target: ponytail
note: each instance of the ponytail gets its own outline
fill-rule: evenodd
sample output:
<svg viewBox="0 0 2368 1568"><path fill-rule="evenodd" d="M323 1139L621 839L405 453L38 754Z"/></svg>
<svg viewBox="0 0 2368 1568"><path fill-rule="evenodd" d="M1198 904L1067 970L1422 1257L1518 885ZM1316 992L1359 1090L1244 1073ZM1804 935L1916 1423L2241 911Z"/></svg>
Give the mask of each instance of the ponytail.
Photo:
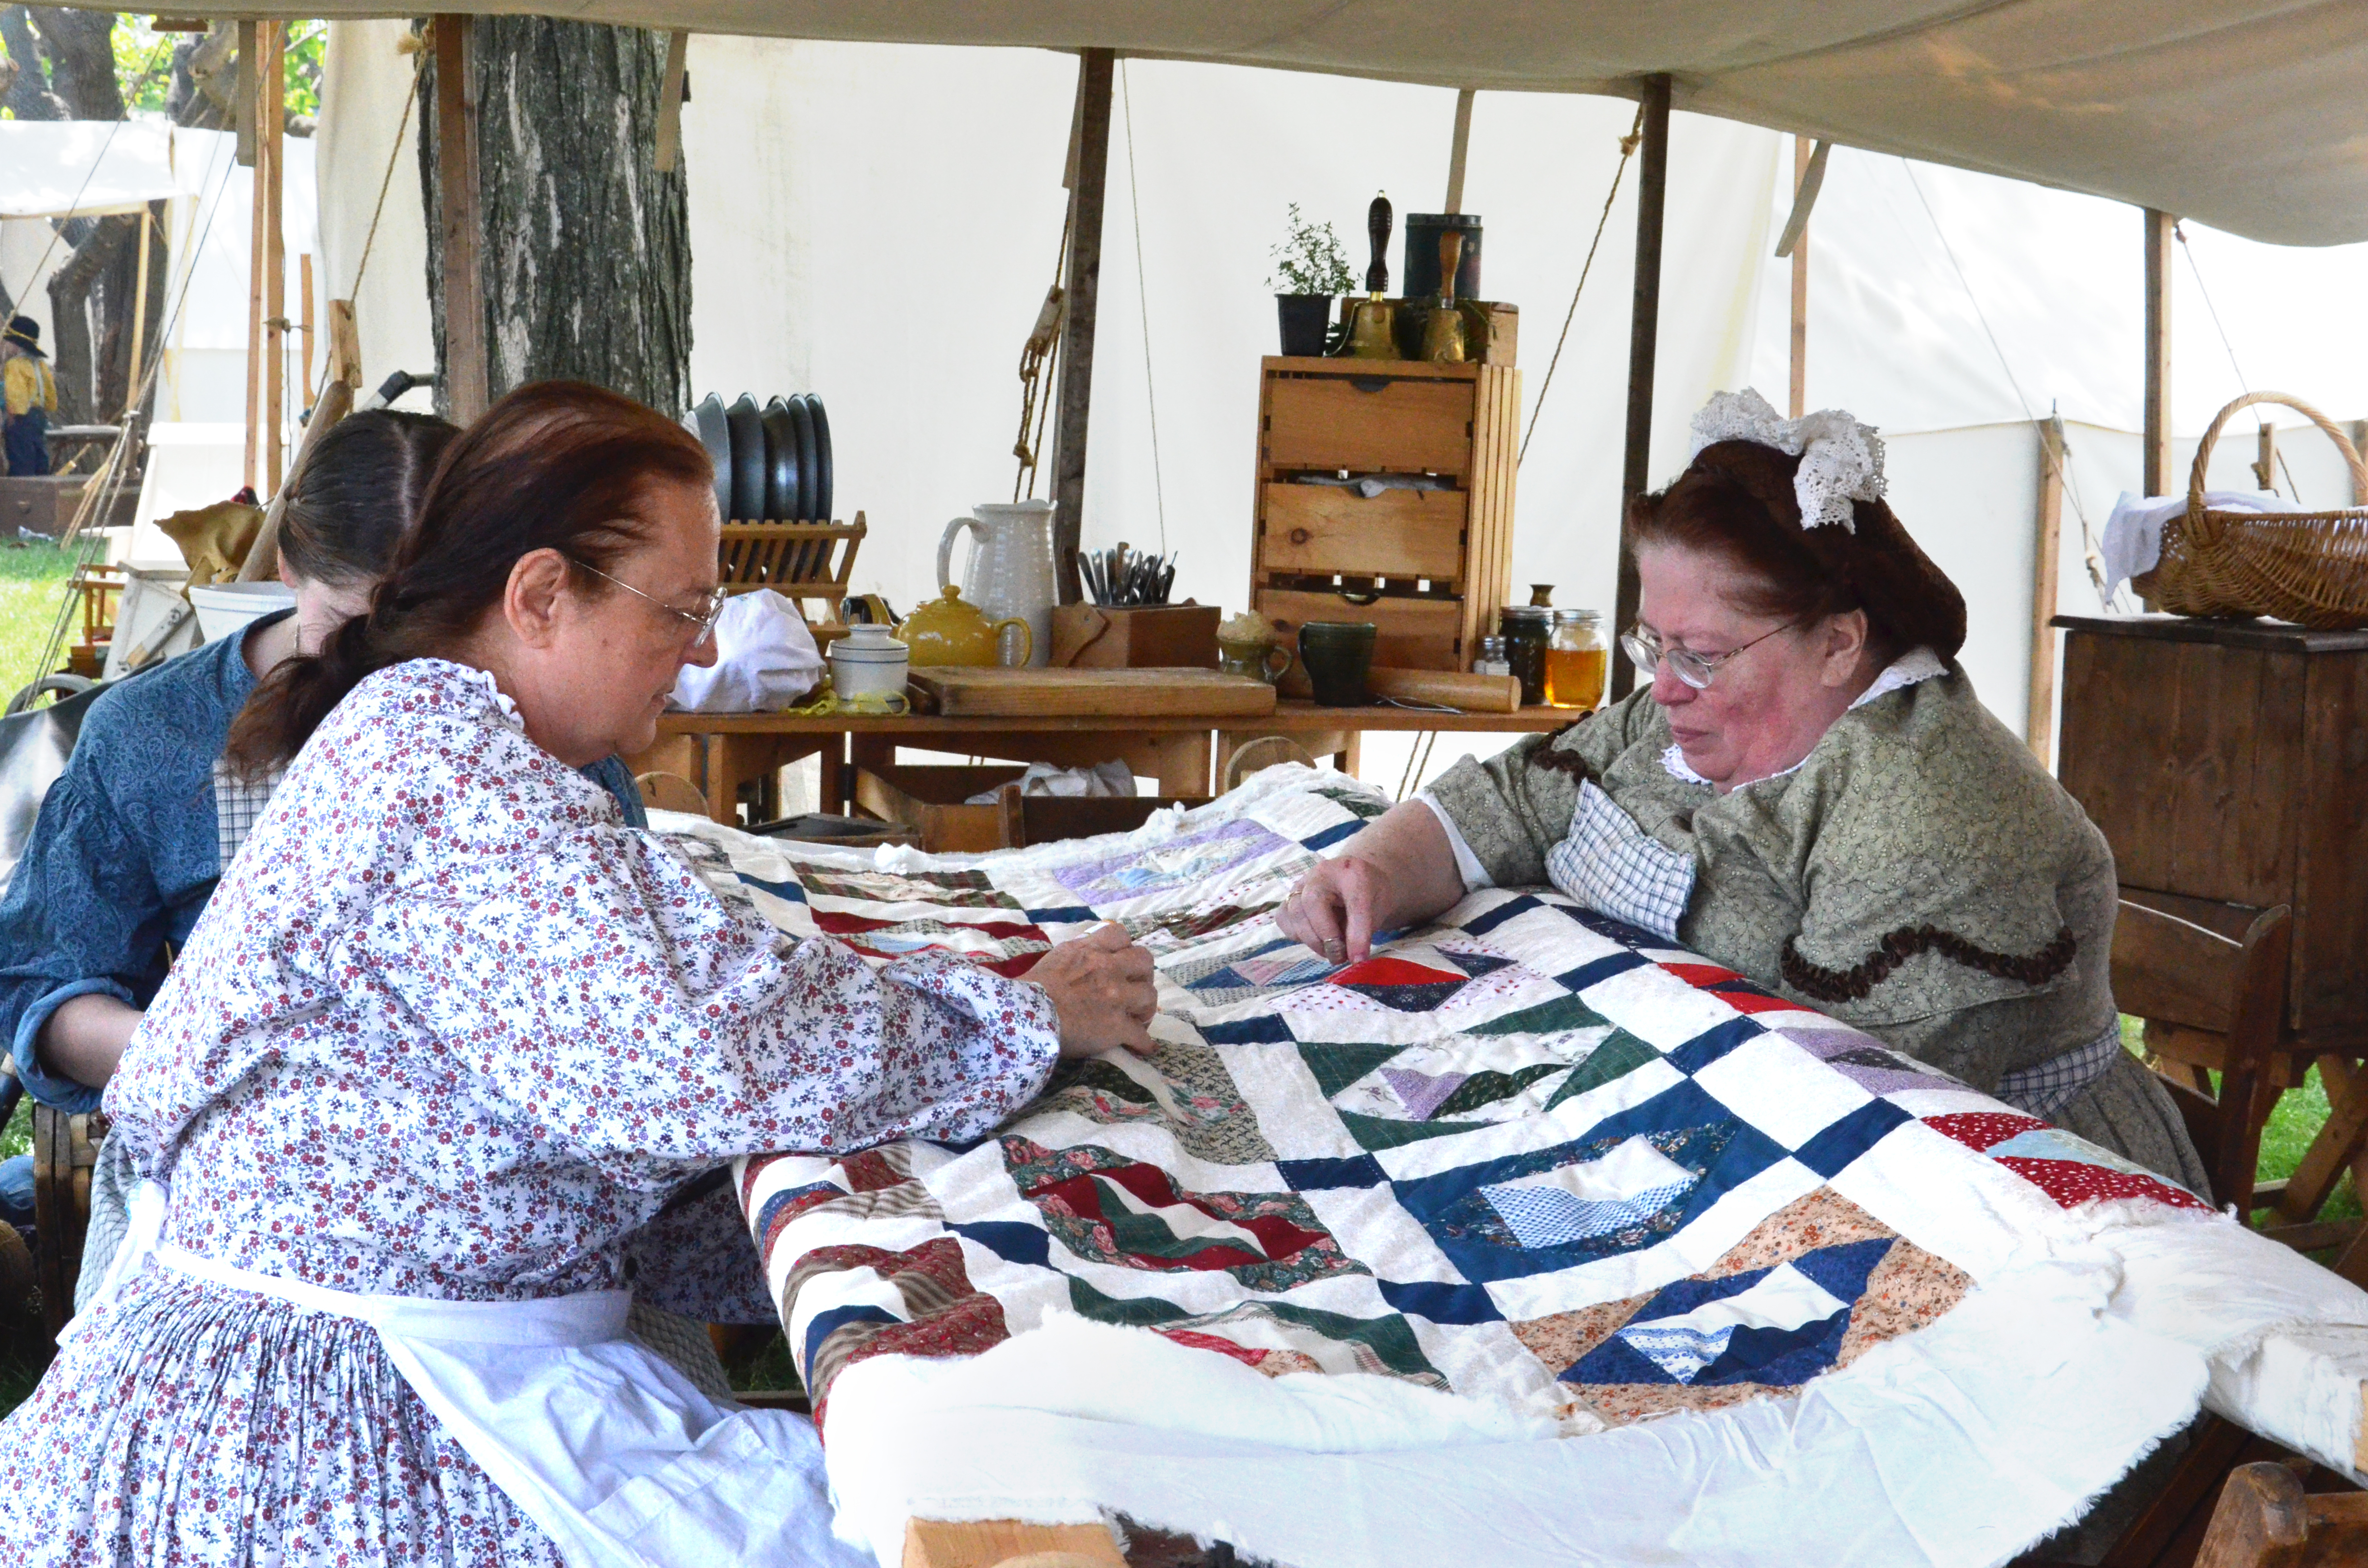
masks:
<svg viewBox="0 0 2368 1568"><path fill-rule="evenodd" d="M547 381L521 386L500 400L446 449L427 485L417 525L404 539L366 613L342 624L314 654L287 660L262 681L233 725L223 757L233 772L252 780L286 766L340 701L370 675L411 659L456 655L503 602L515 563L538 550L554 550L569 562L574 586L593 597L611 591L600 577L641 540L640 503L652 485L712 486L714 469L700 441L680 425L620 394L582 382Z"/></svg>

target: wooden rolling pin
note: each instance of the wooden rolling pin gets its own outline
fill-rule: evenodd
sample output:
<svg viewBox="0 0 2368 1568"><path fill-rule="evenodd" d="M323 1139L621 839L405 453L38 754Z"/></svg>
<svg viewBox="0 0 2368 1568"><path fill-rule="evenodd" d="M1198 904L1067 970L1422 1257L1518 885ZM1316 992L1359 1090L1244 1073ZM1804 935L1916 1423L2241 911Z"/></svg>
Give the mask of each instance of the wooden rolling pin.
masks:
<svg viewBox="0 0 2368 1568"><path fill-rule="evenodd" d="M1518 677L1452 671L1403 669L1374 666L1368 675L1368 688L1372 699L1391 698L1400 701L1447 706L1469 712L1514 713L1520 708L1520 689Z"/></svg>

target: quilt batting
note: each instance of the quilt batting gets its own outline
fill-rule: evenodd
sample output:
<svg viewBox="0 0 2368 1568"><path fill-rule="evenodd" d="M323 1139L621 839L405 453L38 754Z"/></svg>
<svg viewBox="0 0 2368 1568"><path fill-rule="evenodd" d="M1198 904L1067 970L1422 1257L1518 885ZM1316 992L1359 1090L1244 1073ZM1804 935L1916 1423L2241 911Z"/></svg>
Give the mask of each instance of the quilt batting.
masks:
<svg viewBox="0 0 2368 1568"><path fill-rule="evenodd" d="M1949 1313L1979 1281L2032 1246L2089 1233L2066 1213L2105 1200L2135 1224L2210 1214L2193 1196L1699 958L1550 891L1481 891L1425 928L1386 934L1367 960L1335 966L1277 934L1271 912L1316 858L1338 853L1386 802L1338 776L1275 768L1224 800L1132 834L988 857L859 856L712 833L679 840L712 880L795 935L829 935L878 960L938 950L1019 977L1054 943L1118 920L1156 955L1162 1006L1156 1054L1064 1063L1038 1102L974 1147L898 1143L840 1160L785 1153L745 1162L736 1177L797 1363L825 1429L837 1377L867 1358L972 1356L1063 1314L1140 1329L1276 1378L1361 1372L1486 1401L1579 1433L1787 1393Z"/></svg>

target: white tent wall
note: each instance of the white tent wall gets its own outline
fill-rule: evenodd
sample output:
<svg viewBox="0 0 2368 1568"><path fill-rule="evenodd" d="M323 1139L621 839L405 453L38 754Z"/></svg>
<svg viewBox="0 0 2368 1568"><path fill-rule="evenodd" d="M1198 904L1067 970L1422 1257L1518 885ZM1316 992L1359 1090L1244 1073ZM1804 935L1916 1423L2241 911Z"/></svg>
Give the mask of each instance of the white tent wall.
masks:
<svg viewBox="0 0 2368 1568"><path fill-rule="evenodd" d="M353 301L365 389L374 389L398 369L427 375L437 369L426 280L427 234L418 168L418 111L411 97L417 57L401 47L413 35L404 20L332 23L324 50L315 146L320 181L320 255L316 274L324 355L327 349L326 300ZM395 407L431 409L433 392L421 387L397 401Z"/></svg>
<svg viewBox="0 0 2368 1568"><path fill-rule="evenodd" d="M1065 199L1059 183L1076 63L1056 51L770 40L700 35L692 39L683 129L695 262L693 385L699 392L816 391L832 410L841 515L871 519L856 584L906 608L935 589L935 545L948 517L1011 491L1019 347L1052 275ZM2136 487L2141 299L2137 213L2112 201L1838 147L1811 227L1810 406L1843 405L1885 431L1899 515L1968 595L1967 671L1992 710L2020 733L2028 679L2038 450L2026 413L2062 409L2074 448L2058 568L2064 610L2093 611L2079 518L2099 533L2120 489ZM1336 227L1361 275L1366 200L1384 188L1401 215L1441 205L1454 96L1443 88L1138 59L1124 63L1113 110L1084 543L1161 547L1182 552L1177 592L1235 608L1246 597L1257 358L1275 343L1265 262L1291 202ZM1673 116L1652 479L1664 482L1683 463L1686 418L1711 391L1754 382L1780 403L1787 378L1788 266L1768 254L1791 199L1790 139L1730 121ZM2194 434L2239 386L2195 278L2199 267L2251 385L2283 385L2343 418L2368 412L2368 322L2338 312L2368 246L2297 252L2189 226L2174 279L2174 418L2182 475ZM1485 92L1476 101L1464 206L1487 221L1484 293L1522 305L1526 421L1635 110L1622 99ZM1636 188L1623 180L1520 480L1513 591L1550 581L1558 604L1611 608ZM375 200L412 69L385 24L338 24L324 113L324 230L358 233ZM428 351L419 251L387 267L384 246L425 244L407 152L382 219L370 280L392 297L361 312L369 378ZM2314 505L2349 499L2338 462L2314 432L2287 430L2281 449ZM2252 424L2241 418L2220 447L2214 483L2249 487ZM1395 784L1409 742L1372 736L1365 774ZM381 31L366 60L348 40ZM1428 772L1470 748L1451 741Z"/></svg>
<svg viewBox="0 0 2368 1568"><path fill-rule="evenodd" d="M246 351L253 244L252 222L253 170L236 164L232 132L178 130L174 132L175 176L185 194L169 202L165 222L172 260L165 294L165 363L160 375L155 417L158 422L240 423L246 392ZM299 320L302 256L316 247L314 147L311 139L284 138L282 211L286 264L285 300L290 322ZM295 416L310 401L304 390L302 335L287 334L290 436L292 440ZM317 324L325 312L316 273L314 311Z"/></svg>
<svg viewBox="0 0 2368 1568"><path fill-rule="evenodd" d="M51 278L66 258L70 251L45 218L0 219L0 289L4 287L15 311L31 317L40 324L43 344L53 345L56 340L47 285Z"/></svg>

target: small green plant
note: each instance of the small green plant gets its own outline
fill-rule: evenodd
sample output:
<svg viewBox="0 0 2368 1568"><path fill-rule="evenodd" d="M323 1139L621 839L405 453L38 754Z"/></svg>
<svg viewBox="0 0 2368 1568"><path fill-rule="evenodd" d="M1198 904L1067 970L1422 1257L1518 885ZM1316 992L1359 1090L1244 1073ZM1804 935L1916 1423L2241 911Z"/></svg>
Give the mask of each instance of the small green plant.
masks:
<svg viewBox="0 0 2368 1568"><path fill-rule="evenodd" d="M1355 278L1341 244L1331 223L1312 224L1304 220L1296 202L1289 205L1289 227L1286 239L1270 249L1273 269L1269 283L1279 294L1340 295L1352 291Z"/></svg>

